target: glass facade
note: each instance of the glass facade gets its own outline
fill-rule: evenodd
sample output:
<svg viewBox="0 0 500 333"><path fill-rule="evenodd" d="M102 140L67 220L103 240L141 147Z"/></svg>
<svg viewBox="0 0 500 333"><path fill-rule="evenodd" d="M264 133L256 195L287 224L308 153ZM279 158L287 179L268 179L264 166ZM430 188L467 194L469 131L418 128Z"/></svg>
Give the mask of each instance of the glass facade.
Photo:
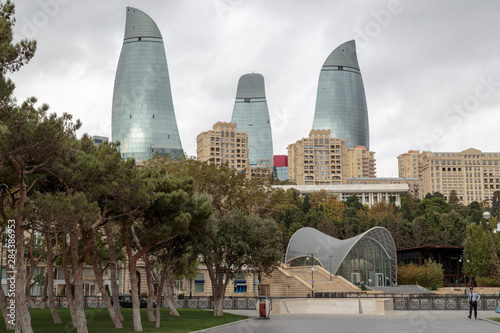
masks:
<svg viewBox="0 0 500 333"><path fill-rule="evenodd" d="M339 268L336 274L341 276L355 284L363 281L364 284L376 286L390 286L390 280L392 273L391 259L380 243L371 238L367 237L362 239L356 243L346 256Z"/></svg>
<svg viewBox="0 0 500 333"><path fill-rule="evenodd" d="M174 111L168 69L162 36L155 22L146 13L131 7L127 7L125 35L116 73L112 109L112 140L121 142L120 149L123 158L134 158L138 160L150 159L156 154L169 154L173 156L180 155L182 148Z"/></svg>
<svg viewBox="0 0 500 333"><path fill-rule="evenodd" d="M345 43L336 48L329 56L324 63L320 73L318 86L313 128L321 130L330 129L332 137L340 138L346 141L346 149L353 148L356 146L364 146L369 150L369 126L367 106L364 88L356 53L356 49L354 40Z"/></svg>
<svg viewBox="0 0 500 333"><path fill-rule="evenodd" d="M279 179L281 181L287 180L288 178L288 168L287 166L285 167L274 167L275 177Z"/></svg>
<svg viewBox="0 0 500 333"><path fill-rule="evenodd" d="M237 124L236 130L239 132L245 132L248 136L249 160L251 165L273 166L273 153L272 134L269 113L265 93L264 77L260 74L254 73L242 75L239 80L231 122Z"/></svg>
<svg viewBox="0 0 500 333"><path fill-rule="evenodd" d="M310 255L314 255L314 265L319 265L333 274L341 276L355 284L362 282L368 285L377 286L396 286L397 278L396 248L393 239L387 229L380 227L375 227L357 236L344 240L337 239L312 228L300 228L290 239L284 261L292 266L312 266Z"/></svg>

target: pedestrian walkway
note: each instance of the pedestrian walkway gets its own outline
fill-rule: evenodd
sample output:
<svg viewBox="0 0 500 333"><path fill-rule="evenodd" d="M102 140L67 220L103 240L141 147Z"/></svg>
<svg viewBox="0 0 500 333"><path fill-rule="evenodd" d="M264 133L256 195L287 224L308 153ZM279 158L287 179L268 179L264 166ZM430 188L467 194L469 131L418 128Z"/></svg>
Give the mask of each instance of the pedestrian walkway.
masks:
<svg viewBox="0 0 500 333"><path fill-rule="evenodd" d="M390 332L420 333L427 332L451 333L462 332L500 333L500 324L485 320L485 318L500 318L500 314L490 311L484 311L478 312L479 320L467 319L468 311L395 311L389 315L379 316L355 315L276 315L267 320L250 319L216 328L200 331L201 332L224 333L244 332L259 333L295 333L311 332L318 333L335 331L344 333L357 332L385 333ZM255 311L245 311L237 314L255 316Z"/></svg>
<svg viewBox="0 0 500 333"><path fill-rule="evenodd" d="M369 288L375 291L380 291L384 293L399 294L430 294L433 292L432 291L417 285L399 285L399 286L377 287L373 287L375 286L369 287Z"/></svg>

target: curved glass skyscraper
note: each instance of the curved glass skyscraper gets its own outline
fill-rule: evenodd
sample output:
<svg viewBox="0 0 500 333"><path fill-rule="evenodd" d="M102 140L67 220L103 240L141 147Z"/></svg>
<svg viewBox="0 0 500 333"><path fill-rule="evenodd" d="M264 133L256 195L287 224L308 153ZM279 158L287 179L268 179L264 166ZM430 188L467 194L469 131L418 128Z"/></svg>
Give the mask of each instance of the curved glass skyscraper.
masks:
<svg viewBox="0 0 500 333"><path fill-rule="evenodd" d="M162 36L155 22L145 13L135 8L127 7L125 34L116 74L112 108L112 140L121 142L120 150L124 158L134 158L138 160L149 159L157 153L175 156L179 155L182 149L176 121L172 99L168 70Z"/></svg>
<svg viewBox="0 0 500 333"><path fill-rule="evenodd" d="M260 164L267 166L273 166L273 153L272 134L269 113L265 93L264 77L260 74L254 73L242 75L238 82L237 92L231 122L237 124L236 131L247 133L248 137L249 160L251 165Z"/></svg>
<svg viewBox="0 0 500 333"><path fill-rule="evenodd" d="M329 129L331 132L331 137L340 138L346 141L346 148L354 148L354 146L364 146L369 150L369 124L367 106L364 88L356 53L355 41L353 40L345 43L336 48L328 57L322 67L319 78L316 105L313 125L313 129L320 129L324 130Z"/></svg>

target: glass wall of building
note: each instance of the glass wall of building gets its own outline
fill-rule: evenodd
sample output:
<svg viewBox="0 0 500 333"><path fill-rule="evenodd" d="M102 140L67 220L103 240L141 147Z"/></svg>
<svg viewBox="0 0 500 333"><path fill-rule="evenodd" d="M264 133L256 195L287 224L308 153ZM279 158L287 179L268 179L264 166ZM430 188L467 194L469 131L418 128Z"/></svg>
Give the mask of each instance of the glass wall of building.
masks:
<svg viewBox="0 0 500 333"><path fill-rule="evenodd" d="M344 240L340 240L325 234L313 228L306 227L296 231L289 241L284 261L291 266L311 266L314 256L314 265L319 265L333 274L341 276L355 284L362 283L373 286L391 286L396 285L397 281L396 248L391 235L387 229L380 227L375 227L357 236Z"/></svg>
<svg viewBox="0 0 500 333"><path fill-rule="evenodd" d="M391 259L379 242L371 238L367 237L359 240L348 253L336 273L342 276L353 284L363 284L377 286L391 286L390 279L392 274Z"/></svg>

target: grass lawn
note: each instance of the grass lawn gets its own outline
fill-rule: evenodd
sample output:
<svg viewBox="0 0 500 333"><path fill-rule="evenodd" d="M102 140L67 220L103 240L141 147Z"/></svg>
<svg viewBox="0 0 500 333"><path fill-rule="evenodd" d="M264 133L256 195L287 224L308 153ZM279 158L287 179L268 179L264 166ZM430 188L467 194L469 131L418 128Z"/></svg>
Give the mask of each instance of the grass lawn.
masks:
<svg viewBox="0 0 500 333"><path fill-rule="evenodd" d="M166 308L161 308L161 325L160 329L155 329L155 322L147 322L147 316L146 309L142 307L141 312L142 324L144 332L168 332L174 333L189 332L203 329L249 318L225 313L223 317L214 317L212 311L192 309L178 309L180 317L169 316L170 309ZM121 309L125 320L123 323L124 329L115 329L106 309L97 308L99 309L86 309L88 332L93 333L116 332L134 332L132 318L132 308L127 308ZM35 333L50 333L74 331L71 321L69 309L58 309L60 315L64 323L60 325L54 325L49 309L31 309L32 325ZM2 316L0 316L0 332L5 332L5 328Z"/></svg>
<svg viewBox="0 0 500 333"><path fill-rule="evenodd" d="M487 318L493 321L499 322L500 324L500 318Z"/></svg>

